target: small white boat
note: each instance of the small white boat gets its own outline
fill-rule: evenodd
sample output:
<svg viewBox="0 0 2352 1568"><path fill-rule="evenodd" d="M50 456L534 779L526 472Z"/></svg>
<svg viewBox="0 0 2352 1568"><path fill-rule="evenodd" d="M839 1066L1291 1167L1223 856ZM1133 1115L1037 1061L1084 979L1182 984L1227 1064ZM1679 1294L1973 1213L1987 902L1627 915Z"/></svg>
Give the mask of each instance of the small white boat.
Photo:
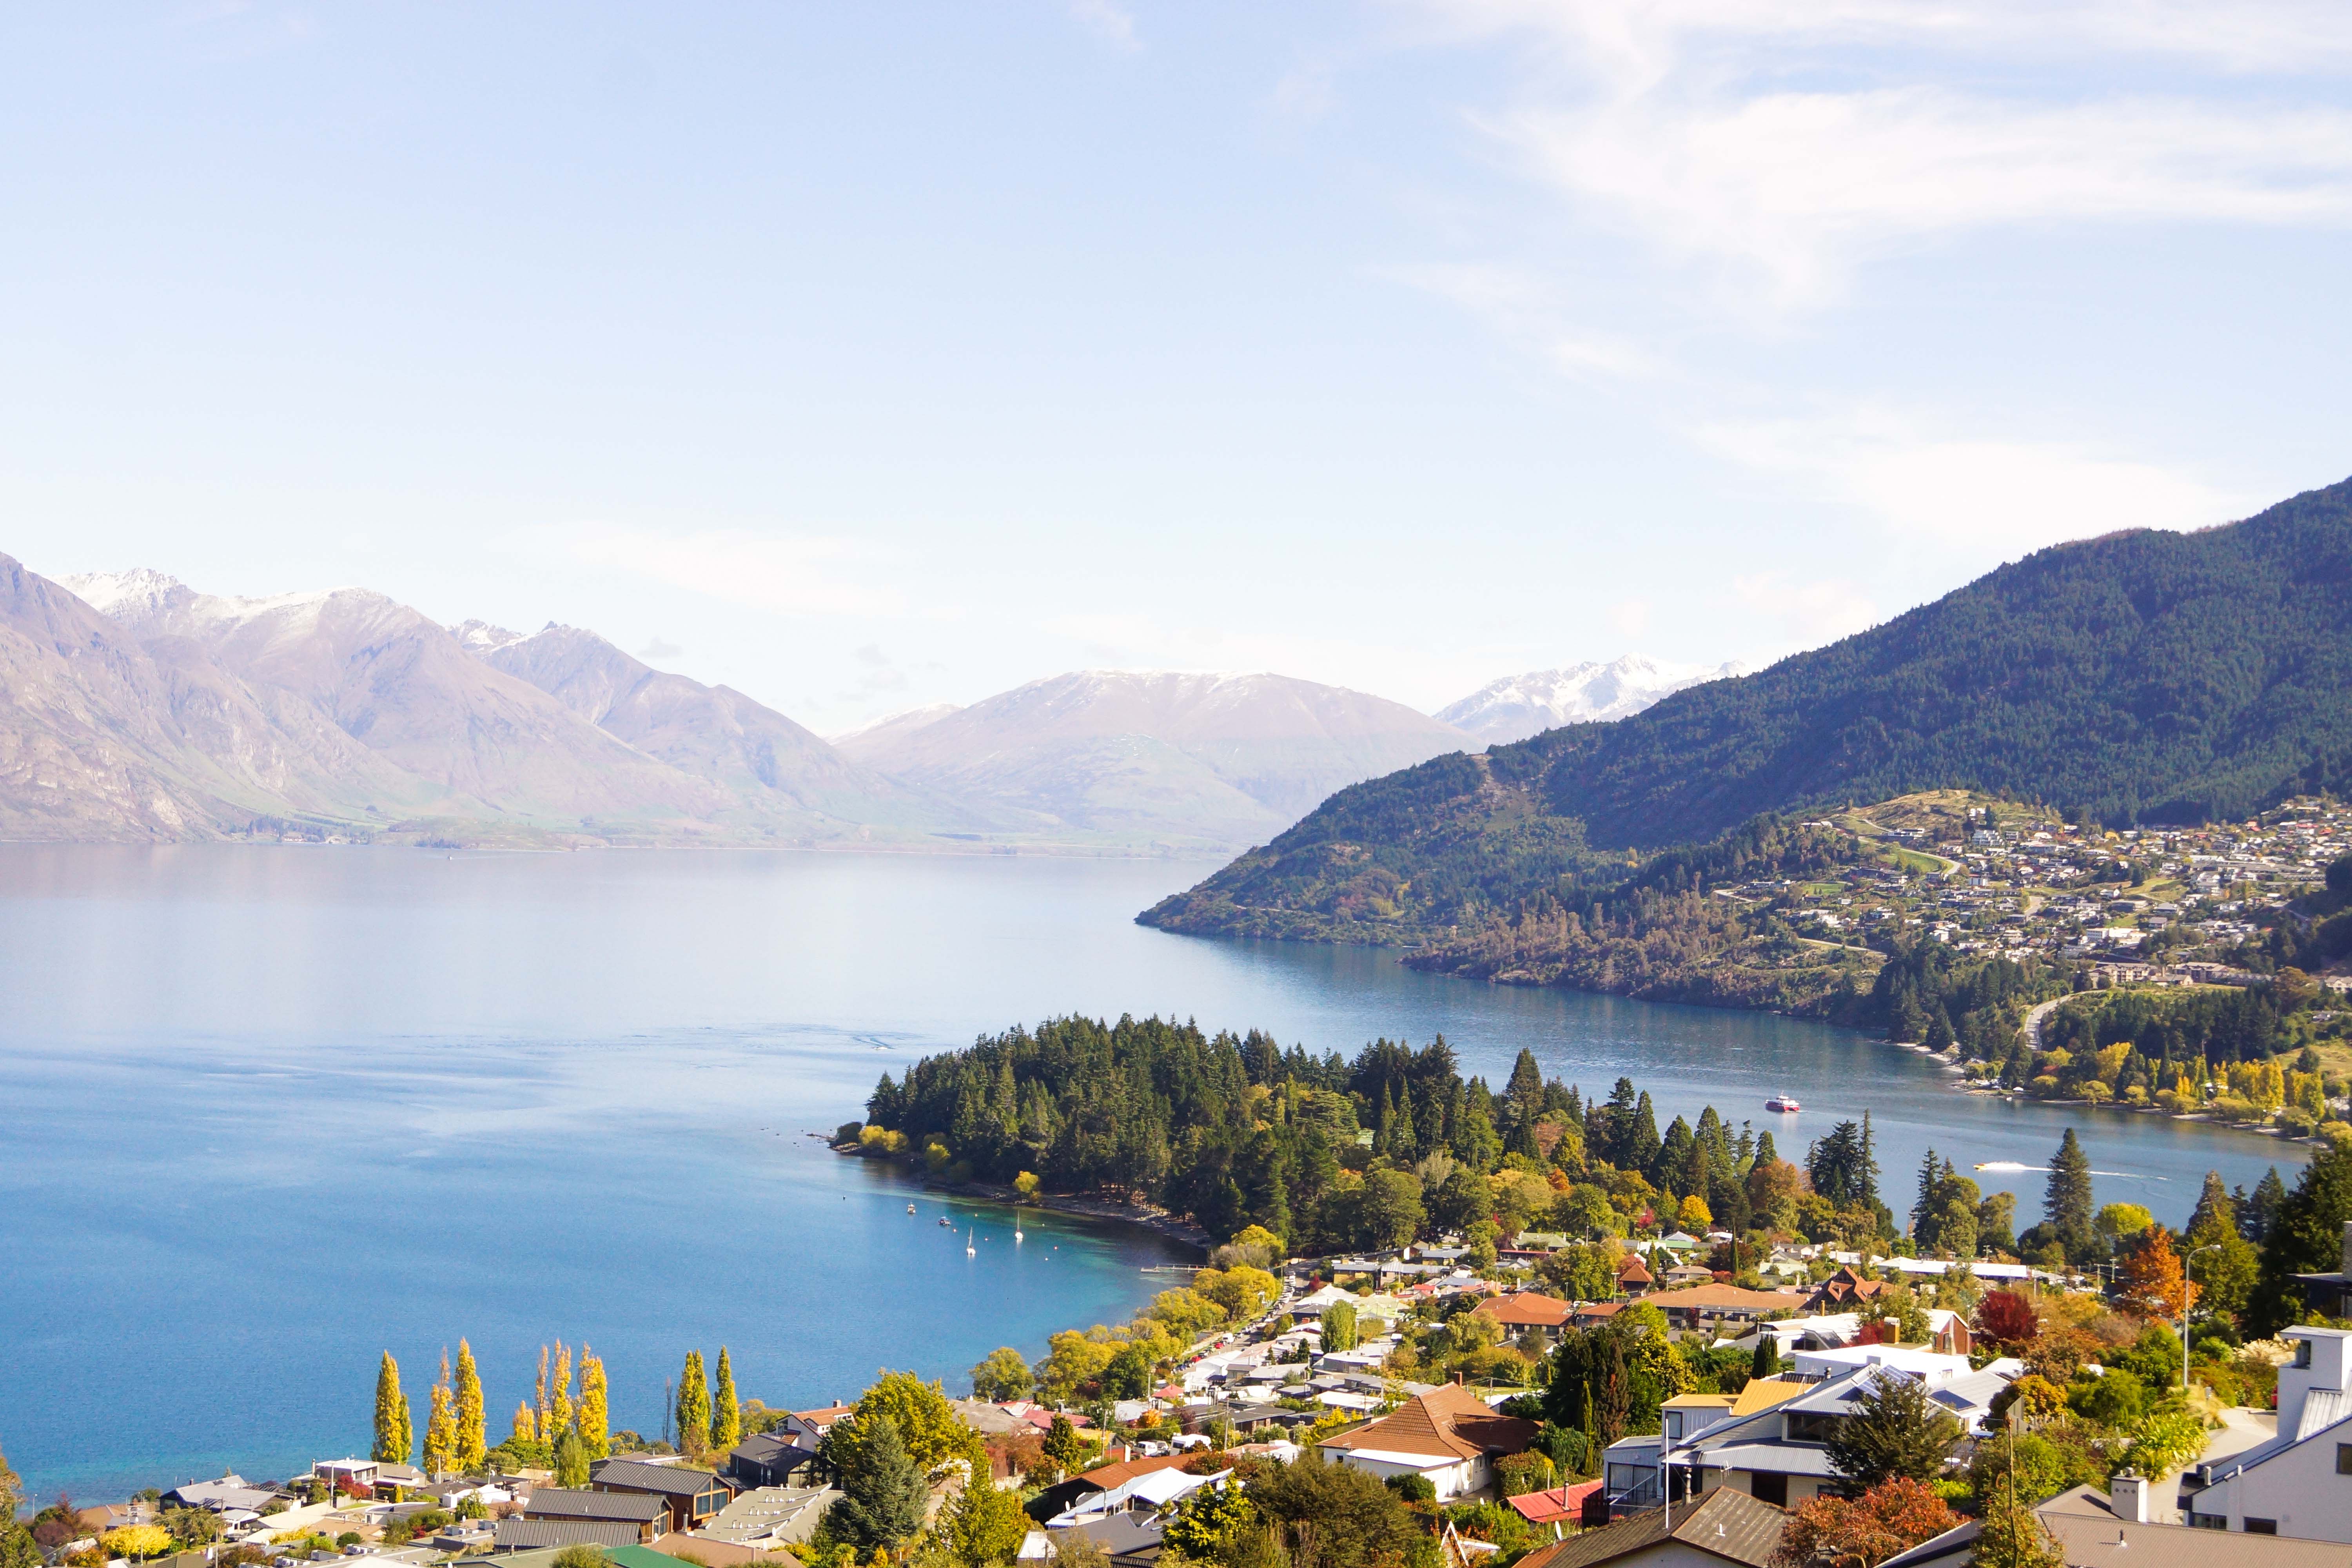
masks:
<svg viewBox="0 0 2352 1568"><path fill-rule="evenodd" d="M911 1203L907 1205L907 1212L909 1216L917 1215L917 1205Z"/></svg>
<svg viewBox="0 0 2352 1568"><path fill-rule="evenodd" d="M1014 1238L1017 1245L1024 1240L1024 1233L1017 1226L1014 1234Z"/></svg>
<svg viewBox="0 0 2352 1568"><path fill-rule="evenodd" d="M1766 1100L1765 1109L1769 1111L1784 1114L1795 1114L1801 1110L1801 1104L1795 1097L1780 1093Z"/></svg>
<svg viewBox="0 0 2352 1568"><path fill-rule="evenodd" d="M965 1250L968 1257L976 1255L976 1249L972 1244L971 1234L968 1232L967 1244Z"/></svg>

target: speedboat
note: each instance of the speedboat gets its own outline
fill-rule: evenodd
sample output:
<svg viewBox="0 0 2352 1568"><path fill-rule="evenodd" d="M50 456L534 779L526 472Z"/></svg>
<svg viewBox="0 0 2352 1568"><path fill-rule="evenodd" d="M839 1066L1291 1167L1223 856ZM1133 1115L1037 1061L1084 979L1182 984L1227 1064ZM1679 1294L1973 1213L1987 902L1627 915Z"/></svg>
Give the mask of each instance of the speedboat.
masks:
<svg viewBox="0 0 2352 1568"><path fill-rule="evenodd" d="M940 1227L952 1229L952 1222L950 1218L943 1215L937 1222Z"/></svg>
<svg viewBox="0 0 2352 1568"><path fill-rule="evenodd" d="M1764 1109L1774 1113L1791 1114L1800 1112L1802 1109L1800 1101L1792 1096L1780 1094L1767 1100Z"/></svg>

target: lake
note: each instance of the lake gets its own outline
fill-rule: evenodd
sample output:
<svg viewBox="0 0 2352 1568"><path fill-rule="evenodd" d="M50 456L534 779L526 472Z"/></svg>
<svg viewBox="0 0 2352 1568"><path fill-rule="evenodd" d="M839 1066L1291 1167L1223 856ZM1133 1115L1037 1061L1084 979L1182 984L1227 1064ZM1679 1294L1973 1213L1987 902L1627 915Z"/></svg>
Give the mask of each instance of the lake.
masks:
<svg viewBox="0 0 2352 1568"><path fill-rule="evenodd" d="M1133 925L1132 913L1213 868L1202 861L679 851L505 855L351 847L0 846L0 1446L37 1498L67 1486L86 1500L234 1469L272 1479L366 1447L378 1353L400 1359L418 1420L438 1354L467 1336L482 1365L493 1442L529 1386L542 1342L593 1344L611 1374L614 1426L659 1432L665 1387L688 1348L729 1346L742 1395L799 1405L856 1394L886 1364L950 1381L1001 1343L1041 1355L1049 1331L1120 1318L1167 1282L1141 1271L1195 1256L1141 1229L1033 1215L1016 1246L1003 1211L937 1201L803 1136L856 1115L879 1073L1012 1024L1059 1014L1173 1016L1351 1054L1372 1037L1447 1040L1497 1085L1520 1047L1591 1093L1626 1074L1654 1094L1661 1122L1707 1105L1771 1131L1788 1157L1838 1120L1872 1111L1889 1204L1902 1210L1923 1152L2042 1166L2070 1122L2091 1152L2100 1203L2127 1198L2179 1224L2208 1168L2249 1186L2273 1163L2292 1176L2305 1148L2189 1123L1959 1096L1923 1058L1814 1023L1418 975L1380 952L1176 937ZM2020 1192L2021 1224L2039 1207L2041 1175L1981 1178ZM1803 1116L1769 1117L1760 1101L1781 1089L1803 1099Z"/></svg>

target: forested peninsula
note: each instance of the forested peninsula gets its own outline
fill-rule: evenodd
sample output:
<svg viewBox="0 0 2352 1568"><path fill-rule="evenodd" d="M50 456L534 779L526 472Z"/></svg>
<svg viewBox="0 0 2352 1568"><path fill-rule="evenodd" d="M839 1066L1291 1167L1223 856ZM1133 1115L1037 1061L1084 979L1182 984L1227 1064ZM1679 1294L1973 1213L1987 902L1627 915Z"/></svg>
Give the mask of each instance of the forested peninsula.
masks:
<svg viewBox="0 0 2352 1568"><path fill-rule="evenodd" d="M1791 1160L1764 1133L1706 1109L1694 1124L1678 1116L1661 1131L1648 1093L1622 1078L1602 1097L1547 1078L1525 1050L1501 1090L1467 1077L1442 1037L1419 1048L1381 1038L1349 1059L1279 1047L1265 1032L1205 1034L1196 1024L1123 1017L1114 1025L1072 1016L1010 1031L914 1064L900 1081L884 1074L868 1103L866 1122L840 1130L841 1146L919 1160L944 1178L1038 1191L1139 1197L1192 1218L1220 1242L1258 1225L1296 1255L1386 1247L1454 1232L1485 1251L1526 1229L1554 1232L1581 1244L1562 1253L1560 1268L1594 1270L1592 1295L1612 1278L1605 1242L1646 1228L1693 1226L1891 1246L1906 1229L1882 1201L1869 1121L1842 1123ZM1937 1211L1957 1203L1976 1242L1998 1254L2016 1249L2010 1197L1983 1198L1967 1178L1944 1170L1951 1184Z"/></svg>

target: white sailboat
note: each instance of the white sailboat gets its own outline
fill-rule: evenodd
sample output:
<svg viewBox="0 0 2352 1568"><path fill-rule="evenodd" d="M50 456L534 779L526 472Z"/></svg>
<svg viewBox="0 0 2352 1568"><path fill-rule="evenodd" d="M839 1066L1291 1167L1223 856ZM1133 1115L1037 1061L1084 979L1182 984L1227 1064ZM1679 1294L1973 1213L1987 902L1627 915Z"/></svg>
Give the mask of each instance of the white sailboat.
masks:
<svg viewBox="0 0 2352 1568"><path fill-rule="evenodd" d="M976 1250L972 1243L972 1232L968 1231L967 1239L967 1245L965 1250L968 1257L976 1255Z"/></svg>

